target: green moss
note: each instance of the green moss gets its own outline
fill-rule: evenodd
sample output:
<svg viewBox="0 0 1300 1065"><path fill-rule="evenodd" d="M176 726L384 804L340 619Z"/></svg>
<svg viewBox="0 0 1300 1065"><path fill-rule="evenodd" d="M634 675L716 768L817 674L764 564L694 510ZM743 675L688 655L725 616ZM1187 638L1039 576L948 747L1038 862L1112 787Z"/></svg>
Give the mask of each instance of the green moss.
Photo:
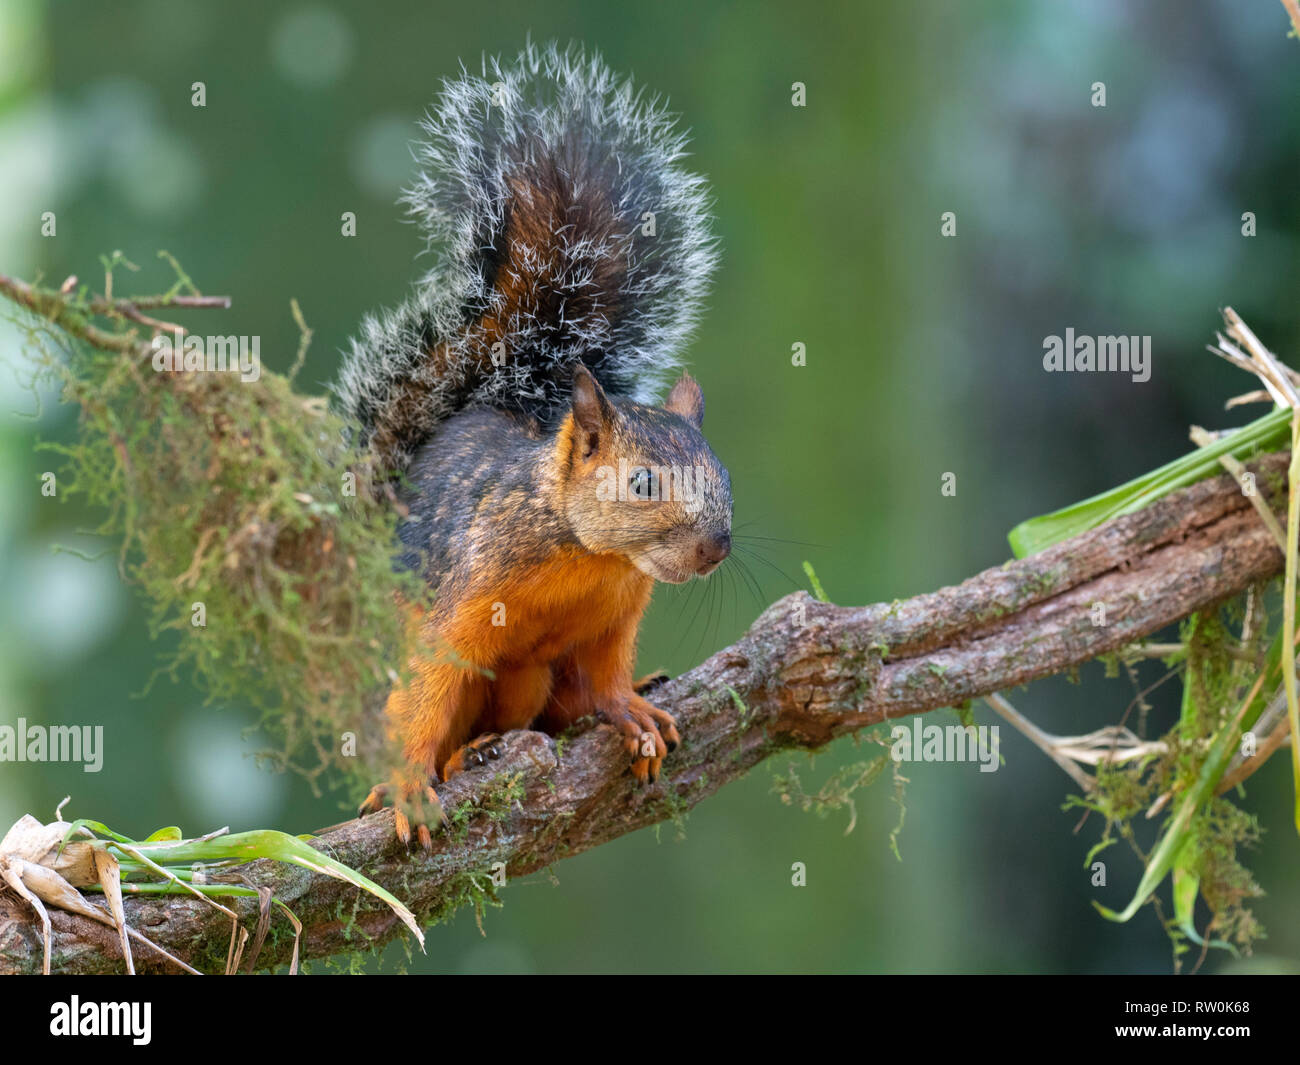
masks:
<svg viewBox="0 0 1300 1065"><path fill-rule="evenodd" d="M773 775L771 791L779 796L782 804L791 805L825 819L831 812L847 809L850 817L844 834L851 832L856 824L857 814L854 796L859 789L871 785L891 761L886 750L867 760L845 765L831 774L816 792L809 793L804 788L795 764L790 762L785 773Z"/></svg>
<svg viewBox="0 0 1300 1065"><path fill-rule="evenodd" d="M726 685L726 690L730 695L739 717L739 721L743 724L749 712L747 706L736 691L730 685Z"/></svg>
<svg viewBox="0 0 1300 1065"><path fill-rule="evenodd" d="M676 839L680 842L686 838L686 825L691 806L684 796L679 795L675 789L669 788L662 801L668 811L668 818L676 828ZM656 839L659 839L659 829L661 822L655 824Z"/></svg>
<svg viewBox="0 0 1300 1065"><path fill-rule="evenodd" d="M1192 792L1202 772L1214 736L1232 725L1232 720L1255 679L1256 671L1233 653L1241 644L1228 622L1243 617L1238 604L1188 617L1180 626L1184 663L1182 712L1177 723L1161 738L1165 750L1127 763L1097 766L1094 789L1086 797L1073 797L1065 804L1093 810L1105 819L1101 838L1087 853L1085 865L1116 842L1125 841L1144 866L1151 855L1139 844L1136 826L1149 824L1148 813L1159 801L1164 820L1161 830L1168 829L1182 797ZM1247 953L1264 932L1246 904L1262 892L1238 857L1238 848L1254 845L1259 835L1256 820L1223 797L1212 797L1194 812L1184 830L1186 840L1178 860L1199 882L1199 892L1212 917L1203 937L1231 943ZM1183 931L1172 917L1164 922L1171 938L1176 966L1189 949ZM1262 623L1249 643L1261 647L1268 636Z"/></svg>
<svg viewBox="0 0 1300 1065"><path fill-rule="evenodd" d="M474 798L445 811L447 820L446 832L459 843L467 839L472 821L479 815L485 815L494 822L501 822L507 819L522 800L526 792L522 771L511 774L496 774L482 793Z"/></svg>
<svg viewBox="0 0 1300 1065"><path fill-rule="evenodd" d="M95 532L119 543L119 569L142 592L162 661L155 676L194 675L213 701L243 700L258 708L276 747L267 753L276 766L299 768L314 783L331 764L372 781L383 755L375 717L362 714L391 683L393 663L405 661L402 618L394 606L395 592L417 601L425 594L418 581L393 570L396 514L369 494L366 457L346 443L346 427L321 398L297 393L290 378L263 367L259 381L244 383L232 372L159 373L137 353L110 353L88 346L41 319L24 316L20 323L42 374L62 384L63 398L80 409L80 437L72 446L45 444L65 460L57 470L58 500L81 499L104 516ZM364 733L371 764L364 767L341 752L344 732ZM239 327L228 322L207 331L233 335ZM204 625L196 625L196 604L202 604ZM188 284L180 273L175 291Z"/></svg>

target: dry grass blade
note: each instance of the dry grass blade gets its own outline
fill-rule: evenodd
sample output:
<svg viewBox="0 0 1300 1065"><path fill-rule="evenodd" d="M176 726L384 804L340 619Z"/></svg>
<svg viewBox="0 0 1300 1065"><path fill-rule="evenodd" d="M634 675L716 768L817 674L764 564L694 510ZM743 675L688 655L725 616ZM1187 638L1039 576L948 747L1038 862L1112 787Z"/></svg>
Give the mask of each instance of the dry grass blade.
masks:
<svg viewBox="0 0 1300 1065"><path fill-rule="evenodd" d="M120 868L116 858L105 850L95 849L94 854L95 867L119 935L123 954L128 974L134 975L135 971L130 945L122 899L120 876Z"/></svg>
<svg viewBox="0 0 1300 1065"><path fill-rule="evenodd" d="M259 919L254 935L253 944L248 956L247 971L252 972L257 959L260 954L270 927L271 908L274 897L272 891L264 886L255 886L259 901Z"/></svg>
<svg viewBox="0 0 1300 1065"><path fill-rule="evenodd" d="M1016 710L1004 697L996 693L985 697L985 701L1001 716L1011 724L1061 768L1080 788L1085 795L1093 789L1093 781L1067 757L1059 751L1056 743L1058 739L1040 729Z"/></svg>
<svg viewBox="0 0 1300 1065"><path fill-rule="evenodd" d="M42 975L50 975L50 962L52 931L48 914L41 900L25 886L23 874L24 859L12 857L4 858L0 857L0 876L9 887L29 904L36 913L42 927L43 957Z"/></svg>
<svg viewBox="0 0 1300 1065"><path fill-rule="evenodd" d="M1284 554L1286 550L1286 535L1267 503L1255 488L1253 479L1243 465L1230 454L1221 454L1218 460L1233 477L1241 487L1243 493L1255 509ZM1192 426L1189 434L1194 443L1201 447L1211 446L1215 441L1212 435L1199 426Z"/></svg>
<svg viewBox="0 0 1300 1065"><path fill-rule="evenodd" d="M250 936L246 930L236 923L232 929L232 937L225 969L225 975L234 975L238 970L242 957L245 944Z"/></svg>

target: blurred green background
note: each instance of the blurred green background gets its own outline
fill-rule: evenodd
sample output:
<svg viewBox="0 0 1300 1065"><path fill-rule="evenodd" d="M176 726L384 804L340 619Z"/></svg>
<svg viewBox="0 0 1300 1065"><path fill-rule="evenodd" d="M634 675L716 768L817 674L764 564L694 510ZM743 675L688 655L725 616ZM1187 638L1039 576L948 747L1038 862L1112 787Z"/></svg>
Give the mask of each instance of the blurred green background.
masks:
<svg viewBox="0 0 1300 1065"><path fill-rule="evenodd" d="M708 436L733 475L737 523L765 554L748 562L761 596L734 578L659 592L645 627L641 665L680 672L739 635L765 603L802 584L805 558L838 603L889 601L952 583L1008 557L1005 532L1020 520L1108 487L1187 450L1186 426L1239 424L1221 403L1253 383L1202 350L1229 303L1281 357L1300 365L1299 49L1277 0L781 4L428 3L0 2L0 273L97 281L99 255L119 248L143 269L118 288L156 292L171 281L156 251L174 252L205 292L234 297L218 331L260 335L267 364L286 370L298 343L288 301L296 296L317 336L300 383L322 389L363 312L399 300L420 269L418 236L393 203L413 172L407 142L442 76L533 39L580 40L669 100L693 131L694 164L712 181L723 260L708 314L688 356L708 396ZM858 795L857 829L781 805L771 775L793 761L809 790L860 753L847 740L816 756L778 759L696 808L680 840L673 826L634 834L509 888L480 935L468 911L434 932L412 971L1088 971L1169 971L1170 946L1150 908L1127 927L1103 922L1089 902L1126 903L1139 869L1120 847L1109 852L1109 886L1094 890L1082 861L1101 826L1060 810L1070 781L1024 741L1003 729L1004 768L982 775L973 764L911 764L901 864L887 846L896 815L887 780ZM0 370L0 720L105 725L105 769L0 764L0 826L73 795L71 810L135 835L160 826L311 829L342 817L340 793L317 798L297 779L257 769L247 707L204 705L196 688L162 679L141 695L157 661L140 602L118 581L111 557L90 563L52 546L98 551L94 515L40 496L38 475L60 463L33 443L72 436L71 411L21 388L21 352L6 324L0 351L19 371ZM1288 821L1290 777L1281 757L1251 781L1246 803L1268 830L1246 861L1267 893L1255 909L1271 935L1250 962L1211 956L1208 969L1300 970L1300 848ZM1134 691L1090 665L1078 680L1040 682L1011 699L1047 730L1075 733L1118 720ZM1043 373L1042 339L1071 327L1085 334L1151 334L1152 380ZM1150 729L1163 732L1177 709L1173 683L1159 691ZM341 212L357 212L358 237L340 237ZM957 237L940 237L942 212L957 212ZM40 237L43 211L57 212L57 237ZM207 108L190 106L192 82L207 83ZM807 887L790 886L792 862L807 863ZM1241 236L1241 212L1257 214L1258 236ZM807 84L807 107L790 106L794 81ZM793 343L807 344L807 367L791 367ZM944 472L957 474L957 496L939 494ZM1089 105L1096 81L1106 83L1107 107ZM370 969L404 964L397 946Z"/></svg>

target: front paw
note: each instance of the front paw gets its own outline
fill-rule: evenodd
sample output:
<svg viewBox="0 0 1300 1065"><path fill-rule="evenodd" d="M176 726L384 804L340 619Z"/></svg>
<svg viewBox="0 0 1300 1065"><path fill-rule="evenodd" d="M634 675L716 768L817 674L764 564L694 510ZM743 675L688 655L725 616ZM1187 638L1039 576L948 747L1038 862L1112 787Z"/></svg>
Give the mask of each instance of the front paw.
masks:
<svg viewBox="0 0 1300 1065"><path fill-rule="evenodd" d="M673 716L634 694L622 698L614 708L600 710L598 715L623 736L625 747L632 759L632 773L641 784L658 780L663 758L680 743L680 736Z"/></svg>
<svg viewBox="0 0 1300 1065"><path fill-rule="evenodd" d="M637 695L646 696L653 692L671 679L668 673L662 670L657 670L644 676L633 684L633 690Z"/></svg>
<svg viewBox="0 0 1300 1065"><path fill-rule="evenodd" d="M400 775L396 781L376 784L359 807L359 817L383 809L387 795L393 795L395 833L401 842L409 847L414 825L419 845L426 851L432 851L432 824L434 832L446 819L434 787Z"/></svg>
<svg viewBox="0 0 1300 1065"><path fill-rule="evenodd" d="M502 737L495 733L487 733L480 736L457 750L446 763L442 772L442 780L447 780L456 773L484 765L490 760L499 759L502 749Z"/></svg>

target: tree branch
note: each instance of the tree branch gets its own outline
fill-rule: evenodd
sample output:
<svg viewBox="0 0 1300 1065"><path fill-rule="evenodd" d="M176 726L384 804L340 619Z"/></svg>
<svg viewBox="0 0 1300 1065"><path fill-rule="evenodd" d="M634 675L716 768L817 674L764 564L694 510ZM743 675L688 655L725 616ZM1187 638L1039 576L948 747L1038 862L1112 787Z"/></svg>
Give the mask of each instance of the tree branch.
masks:
<svg viewBox="0 0 1300 1065"><path fill-rule="evenodd" d="M315 845L387 886L426 921L481 895L497 861L515 878L683 812L778 751L815 748L888 719L948 706L1064 671L1133 642L1278 573L1284 559L1272 536L1232 478L1225 475L1192 486L1034 556L985 571L954 587L890 604L843 608L796 593L768 607L742 639L656 691L654 700L677 715L685 741L666 761L658 784L638 789L627 772L622 741L606 728L590 728L561 745L538 732L511 733L501 759L488 769L461 774L439 789L453 822L428 854L404 851L394 840L391 809L326 831ZM264 861L240 869L250 884L269 886L303 921L302 957L319 957L378 946L402 932L392 912L336 880ZM128 922L202 971L221 972L231 931L227 920L194 899L128 899ZM120 972L120 953L114 932L68 913L52 912L58 972ZM40 971L41 945L32 917L21 905L0 898L0 973ZM1282 506L1288 455L1275 453L1250 464L1272 508ZM293 943L279 914L257 966L287 963ZM167 971L167 965L141 951L135 960L139 971ZM256 906L232 899L249 927L256 921Z"/></svg>
<svg viewBox="0 0 1300 1065"><path fill-rule="evenodd" d="M82 307L64 290L51 290L0 274L0 295L58 326L66 332L101 350L148 357L153 351L134 329L121 333L108 332L90 323L89 314L119 319L130 319L147 328L151 333L176 331L179 327L172 323L159 321L142 314L143 309L171 308L188 309L229 309L231 298L224 296L153 295L117 300L93 296Z"/></svg>

